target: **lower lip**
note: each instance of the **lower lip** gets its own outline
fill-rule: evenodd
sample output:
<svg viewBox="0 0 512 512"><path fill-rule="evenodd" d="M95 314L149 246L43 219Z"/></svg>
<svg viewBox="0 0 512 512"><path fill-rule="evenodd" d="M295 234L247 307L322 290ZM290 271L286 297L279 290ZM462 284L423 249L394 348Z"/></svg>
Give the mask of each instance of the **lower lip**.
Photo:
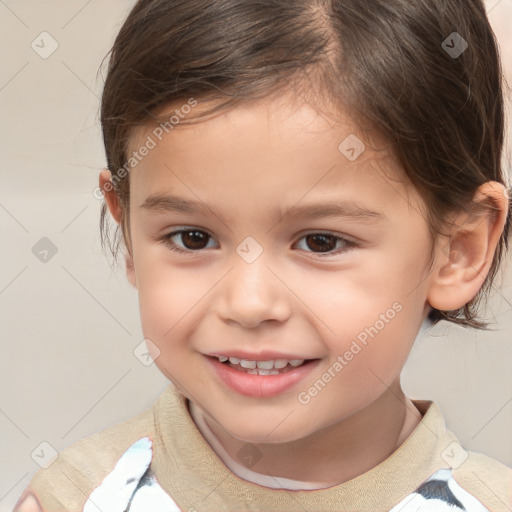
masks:
<svg viewBox="0 0 512 512"><path fill-rule="evenodd" d="M263 375L251 374L239 371L232 368L226 364L222 363L216 358L206 356L209 362L213 367L220 379L231 389L243 395L263 398L275 396L288 390L307 376L320 361L314 360L281 374L275 375Z"/></svg>

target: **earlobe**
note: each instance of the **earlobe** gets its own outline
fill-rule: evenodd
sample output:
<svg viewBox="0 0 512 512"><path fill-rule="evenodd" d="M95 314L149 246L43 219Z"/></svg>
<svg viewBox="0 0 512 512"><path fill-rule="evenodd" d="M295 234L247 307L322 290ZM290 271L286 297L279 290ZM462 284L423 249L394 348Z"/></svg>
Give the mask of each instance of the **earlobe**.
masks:
<svg viewBox="0 0 512 512"><path fill-rule="evenodd" d="M434 272L427 299L431 307L443 311L449 311L459 309L472 300L478 292L484 281L488 271L487 262L483 261L487 248L483 246L476 248L476 237L470 239L468 235L460 234L449 241L449 257L441 256L438 261L438 265Z"/></svg>
<svg viewBox="0 0 512 512"><path fill-rule="evenodd" d="M119 199L117 194L112 183L111 173L108 169L104 169L100 171L99 178L99 188L103 191L106 202L110 212L115 221L120 224L122 217L122 211L119 204Z"/></svg>
<svg viewBox="0 0 512 512"><path fill-rule="evenodd" d="M454 221L455 227L449 240L436 251L436 264L432 274L427 299L429 303L433 308L443 311L452 311L461 308L475 297L482 286L490 270L498 242L501 236L507 217L509 205L505 187L501 184L496 182L487 182L480 186L473 199L477 207L471 212L458 215Z"/></svg>
<svg viewBox="0 0 512 512"><path fill-rule="evenodd" d="M133 287L137 288L136 281L136 277L133 259L131 255L127 252L125 255L126 268L127 278L130 283Z"/></svg>
<svg viewBox="0 0 512 512"><path fill-rule="evenodd" d="M121 225L122 219L122 210L119 203L119 198L116 191L113 186L112 181L111 174L108 169L103 169L99 175L99 186L103 192L107 206L112 216L117 223ZM125 255L126 271L128 280L136 289L136 280L133 259L129 251Z"/></svg>

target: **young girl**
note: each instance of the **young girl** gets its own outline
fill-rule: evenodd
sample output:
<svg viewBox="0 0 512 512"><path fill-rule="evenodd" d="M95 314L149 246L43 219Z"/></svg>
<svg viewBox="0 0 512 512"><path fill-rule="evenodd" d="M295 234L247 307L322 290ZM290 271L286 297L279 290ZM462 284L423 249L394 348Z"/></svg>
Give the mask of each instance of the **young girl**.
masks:
<svg viewBox="0 0 512 512"><path fill-rule="evenodd" d="M34 477L18 502L16 511L313 511L406 511L431 510L503 511L512 509L512 469L483 454L468 452L446 428L439 408L433 401L408 399L401 390L400 373L419 331L442 320L477 329L487 326L478 317L477 303L487 295L506 249L511 217L508 193L500 164L503 140L503 102L500 67L495 41L481 0L287 0L138 0L122 27L113 46L102 100L101 117L108 168L100 173L99 184L106 201L102 210L102 233L115 255L123 242L129 279L138 291L142 326L149 354L171 383L149 410L74 443ZM120 227L122 238L108 238L107 208Z"/></svg>

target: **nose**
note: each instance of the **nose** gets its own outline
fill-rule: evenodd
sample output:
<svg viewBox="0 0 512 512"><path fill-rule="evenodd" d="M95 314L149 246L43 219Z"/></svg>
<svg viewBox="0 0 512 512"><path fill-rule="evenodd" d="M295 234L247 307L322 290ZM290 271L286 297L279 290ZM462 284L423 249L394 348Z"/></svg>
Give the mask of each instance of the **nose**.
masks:
<svg viewBox="0 0 512 512"><path fill-rule="evenodd" d="M236 255L233 268L223 280L218 290L217 309L218 316L226 323L236 323L246 328L254 328L263 322L270 321L284 322L288 319L292 311L291 294L275 270L268 267L266 259L262 256L252 263L248 263Z"/></svg>

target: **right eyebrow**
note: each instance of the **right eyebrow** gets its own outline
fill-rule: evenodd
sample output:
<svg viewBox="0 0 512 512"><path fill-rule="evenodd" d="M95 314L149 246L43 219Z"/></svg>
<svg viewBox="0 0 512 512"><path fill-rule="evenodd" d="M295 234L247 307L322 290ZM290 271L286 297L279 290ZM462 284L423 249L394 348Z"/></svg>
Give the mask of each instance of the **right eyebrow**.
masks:
<svg viewBox="0 0 512 512"><path fill-rule="evenodd" d="M140 207L141 208L151 212L175 212L192 213L195 211L199 211L205 213L210 209L206 204L199 201L185 199L174 195L164 195L156 194L148 197Z"/></svg>

